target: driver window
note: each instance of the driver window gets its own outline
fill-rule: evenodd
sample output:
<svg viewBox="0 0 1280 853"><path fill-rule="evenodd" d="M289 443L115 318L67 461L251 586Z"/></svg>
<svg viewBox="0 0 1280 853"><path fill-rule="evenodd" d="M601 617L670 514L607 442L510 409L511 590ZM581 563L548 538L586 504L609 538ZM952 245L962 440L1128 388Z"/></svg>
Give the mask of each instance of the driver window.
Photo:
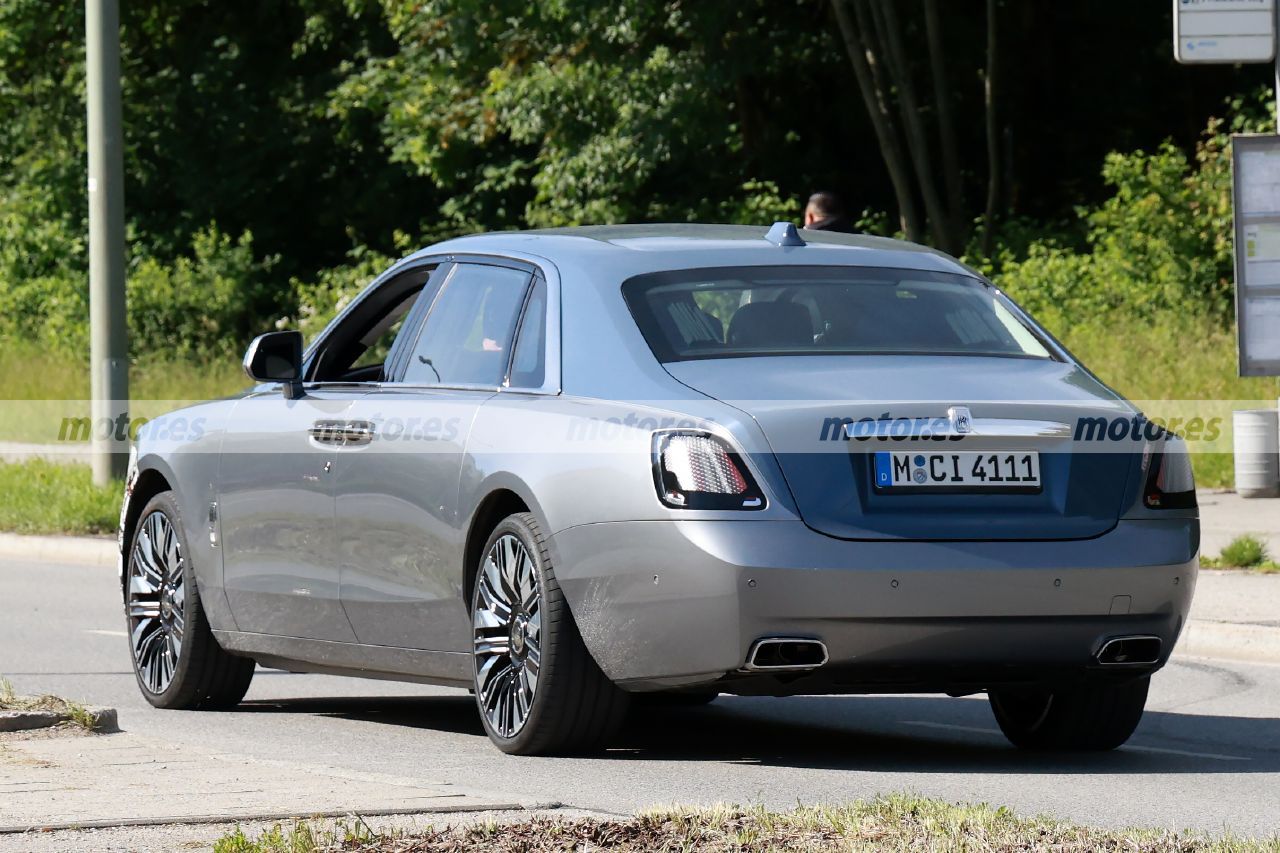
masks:
<svg viewBox="0 0 1280 853"><path fill-rule="evenodd" d="M439 283L433 276L433 269L423 268L409 271L383 284L359 303L353 311L327 337L317 358L311 382L386 382L385 364L401 330L419 299L430 300L439 289Z"/></svg>
<svg viewBox="0 0 1280 853"><path fill-rule="evenodd" d="M421 291L416 291L407 295L379 320L376 325L360 338L360 345L365 348L350 369L355 370L384 364L393 343L400 331L409 312Z"/></svg>

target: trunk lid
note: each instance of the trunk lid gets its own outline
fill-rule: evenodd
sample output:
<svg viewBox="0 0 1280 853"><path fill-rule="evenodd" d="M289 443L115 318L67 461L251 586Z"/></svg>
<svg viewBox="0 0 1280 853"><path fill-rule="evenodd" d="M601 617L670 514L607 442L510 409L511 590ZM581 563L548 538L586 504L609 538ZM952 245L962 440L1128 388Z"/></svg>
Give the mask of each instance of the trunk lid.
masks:
<svg viewBox="0 0 1280 853"><path fill-rule="evenodd" d="M692 360L664 365L679 382L752 415L764 431L804 521L819 532L847 539L961 540L1052 540L1093 538L1115 527L1140 464L1140 454L1129 444L1072 442L1081 418L1104 419L1109 423L1131 419L1136 410L1077 366L1041 359L952 356L806 356ZM1034 451L1039 454L1040 484L1038 491L882 491L875 486L875 451ZM952 406L968 407L977 430L958 441L891 436L946 418ZM849 422L863 438L849 438L842 427ZM881 438L869 422L884 421ZM895 428L894 419L909 419Z"/></svg>

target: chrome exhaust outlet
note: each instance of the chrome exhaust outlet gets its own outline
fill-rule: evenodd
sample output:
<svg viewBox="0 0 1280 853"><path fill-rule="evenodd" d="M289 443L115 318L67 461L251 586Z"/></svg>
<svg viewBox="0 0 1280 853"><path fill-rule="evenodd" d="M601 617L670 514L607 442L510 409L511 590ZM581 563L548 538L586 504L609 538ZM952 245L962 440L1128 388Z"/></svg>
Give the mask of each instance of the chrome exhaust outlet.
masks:
<svg viewBox="0 0 1280 853"><path fill-rule="evenodd" d="M1154 664L1158 661L1162 646L1162 639L1154 636L1129 636L1108 639L1095 656L1097 663L1108 666Z"/></svg>
<svg viewBox="0 0 1280 853"><path fill-rule="evenodd" d="M757 639L750 649L744 669L748 671L805 671L815 669L826 663L829 659L826 645L820 641L809 638L797 638L776 637Z"/></svg>

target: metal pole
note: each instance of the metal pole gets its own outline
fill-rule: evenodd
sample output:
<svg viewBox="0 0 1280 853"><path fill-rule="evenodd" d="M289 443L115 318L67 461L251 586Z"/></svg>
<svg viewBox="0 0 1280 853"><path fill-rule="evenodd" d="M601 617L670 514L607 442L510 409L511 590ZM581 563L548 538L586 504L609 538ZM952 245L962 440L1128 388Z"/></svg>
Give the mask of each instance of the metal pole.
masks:
<svg viewBox="0 0 1280 853"><path fill-rule="evenodd" d="M86 0L86 47L89 228L90 360L93 429L92 464L94 482L101 486L125 474L128 449L128 345L125 300L123 158L120 73L119 0Z"/></svg>

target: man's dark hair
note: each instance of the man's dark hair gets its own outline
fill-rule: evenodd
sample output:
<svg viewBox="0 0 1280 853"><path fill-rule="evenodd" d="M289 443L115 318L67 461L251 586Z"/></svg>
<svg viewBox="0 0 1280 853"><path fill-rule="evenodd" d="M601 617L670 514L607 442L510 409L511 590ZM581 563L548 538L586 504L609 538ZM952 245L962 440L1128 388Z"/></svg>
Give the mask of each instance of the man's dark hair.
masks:
<svg viewBox="0 0 1280 853"><path fill-rule="evenodd" d="M809 198L808 202L814 209L815 213L821 218L843 218L847 214L843 202L836 193L828 191L819 191L813 193Z"/></svg>

